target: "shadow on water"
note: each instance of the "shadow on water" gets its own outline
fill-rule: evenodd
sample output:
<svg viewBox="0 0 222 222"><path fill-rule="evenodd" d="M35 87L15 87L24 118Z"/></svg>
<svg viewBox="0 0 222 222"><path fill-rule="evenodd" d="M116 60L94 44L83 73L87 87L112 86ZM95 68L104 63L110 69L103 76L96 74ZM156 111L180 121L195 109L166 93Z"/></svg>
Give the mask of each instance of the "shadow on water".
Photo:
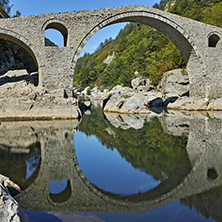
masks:
<svg viewBox="0 0 222 222"><path fill-rule="evenodd" d="M99 221L115 220L130 221L146 221L148 217L153 221L160 221L164 217L166 221L219 221L222 217L220 209L222 197L221 159L222 155L221 142L221 132L222 120L219 113L215 114L162 112L143 116L136 115L132 116L109 113L103 113L99 107L92 107L91 114L84 116L80 123L68 121L57 122L29 123L22 126L18 124L10 127L4 122L0 126L5 129L0 131L1 145L1 172L17 182L25 190L15 196L20 205L30 217L38 221L42 218L47 218L52 221L62 221L66 218L93 218ZM149 180L143 180L149 176ZM17 171L19 165L21 169ZM138 183L133 183L134 179ZM134 184L134 188L129 187ZM143 186L138 188L138 184Z"/></svg>

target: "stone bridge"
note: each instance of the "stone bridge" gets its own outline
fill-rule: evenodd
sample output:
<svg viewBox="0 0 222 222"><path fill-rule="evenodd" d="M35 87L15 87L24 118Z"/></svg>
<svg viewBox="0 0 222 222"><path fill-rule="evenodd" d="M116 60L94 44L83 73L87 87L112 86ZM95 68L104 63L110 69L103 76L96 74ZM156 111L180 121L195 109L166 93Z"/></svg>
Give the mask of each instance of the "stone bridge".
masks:
<svg viewBox="0 0 222 222"><path fill-rule="evenodd" d="M0 137L3 143L7 145L23 147L24 142L26 146L37 142L41 144L41 159L38 170L35 174L35 180L30 186L15 197L24 210L47 211L77 211L90 212L94 211L101 212L143 212L153 208L159 207L176 200L186 198L195 194L202 193L222 184L222 178L221 171L222 165L221 161L222 155L222 150L220 146L222 141L221 134L222 121L217 119L195 118L190 121L190 130L187 148L187 154L170 177L153 189L142 194L137 194L126 196L120 196L109 192L103 191L88 181L81 170L77 158L74 146L73 133L76 129L76 124L69 122L55 122L55 126L50 122L43 122L42 125L37 122L29 123L23 123L15 125L6 124L2 123ZM67 186L61 193L57 194L50 193L49 188L49 182L63 180L67 181ZM3 140L11 133L13 135L10 141ZM22 140L22 134L26 139Z"/></svg>
<svg viewBox="0 0 222 222"><path fill-rule="evenodd" d="M222 97L221 65L222 55L222 29L162 11L145 6L136 5L134 6L126 6L74 12L58 13L40 15L16 18L0 19L0 38L12 41L25 48L30 54L34 60L38 68L40 85L47 87L48 89L63 88L72 93L72 85L75 66L79 55L82 49L91 36L100 29L115 23L124 22L135 22L151 26L169 37L178 48L182 54L186 63L190 81L190 93L191 97L200 98L218 98ZM64 38L64 47L46 47L44 38L46 30L51 28L60 31Z"/></svg>

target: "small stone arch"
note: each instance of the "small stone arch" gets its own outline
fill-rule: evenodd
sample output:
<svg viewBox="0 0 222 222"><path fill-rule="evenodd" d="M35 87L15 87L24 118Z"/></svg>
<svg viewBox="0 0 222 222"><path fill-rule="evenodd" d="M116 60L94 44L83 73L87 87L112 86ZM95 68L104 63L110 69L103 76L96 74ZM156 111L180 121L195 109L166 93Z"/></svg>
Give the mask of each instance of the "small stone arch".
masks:
<svg viewBox="0 0 222 222"><path fill-rule="evenodd" d="M44 32L49 29L53 29L58 31L62 34L64 42L64 45L62 46L67 47L68 45L68 28L67 30L66 25L62 20L56 19L51 19L47 21L46 21L43 26L42 29L43 33Z"/></svg>
<svg viewBox="0 0 222 222"><path fill-rule="evenodd" d="M220 40L220 36L216 33L211 33L208 37L208 47L212 47L215 48Z"/></svg>

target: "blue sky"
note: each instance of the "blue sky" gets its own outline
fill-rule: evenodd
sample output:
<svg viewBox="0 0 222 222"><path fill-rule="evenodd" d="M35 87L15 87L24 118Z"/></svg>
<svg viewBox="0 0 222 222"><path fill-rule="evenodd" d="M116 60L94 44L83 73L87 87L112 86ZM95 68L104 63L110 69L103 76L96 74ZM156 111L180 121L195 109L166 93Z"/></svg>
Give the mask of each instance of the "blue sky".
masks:
<svg viewBox="0 0 222 222"><path fill-rule="evenodd" d="M50 13L64 12L73 11L86 10L100 8L119 6L128 5L144 5L152 7L155 3L159 3L161 0L136 0L138 1L132 0L99 0L95 1L89 0L77 0L79 1L69 0L58 1L52 0L40 0L36 1L24 0L10 0L10 4L14 5L12 8L11 15L15 14L16 10L19 10L23 16L36 15ZM110 37L115 38L121 28L123 28L125 24L116 24L100 30L92 36L85 46L81 54L82 56L86 52L90 53L94 52L99 44L106 39ZM62 45L62 37L54 31L47 31L46 36L59 45Z"/></svg>

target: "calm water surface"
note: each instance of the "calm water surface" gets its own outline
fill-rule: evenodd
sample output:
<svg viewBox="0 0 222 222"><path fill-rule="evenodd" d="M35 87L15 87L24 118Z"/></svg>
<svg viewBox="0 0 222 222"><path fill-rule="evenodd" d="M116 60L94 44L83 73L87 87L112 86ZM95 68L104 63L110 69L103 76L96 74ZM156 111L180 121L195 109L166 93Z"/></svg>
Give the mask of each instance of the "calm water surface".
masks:
<svg viewBox="0 0 222 222"><path fill-rule="evenodd" d="M221 209L222 195L222 179L221 175L222 167L221 159L222 155L221 141L222 137L221 133L222 121L219 115L210 118L206 116L163 112L159 114L153 113L147 116L134 116L114 114L104 114L100 107L92 107L91 114L84 116L80 123L73 121L36 122L16 123L6 123L2 122L0 136L1 140L0 149L0 173L10 178L21 186L22 192L14 196L29 217L31 221L161 221L222 221Z"/></svg>

